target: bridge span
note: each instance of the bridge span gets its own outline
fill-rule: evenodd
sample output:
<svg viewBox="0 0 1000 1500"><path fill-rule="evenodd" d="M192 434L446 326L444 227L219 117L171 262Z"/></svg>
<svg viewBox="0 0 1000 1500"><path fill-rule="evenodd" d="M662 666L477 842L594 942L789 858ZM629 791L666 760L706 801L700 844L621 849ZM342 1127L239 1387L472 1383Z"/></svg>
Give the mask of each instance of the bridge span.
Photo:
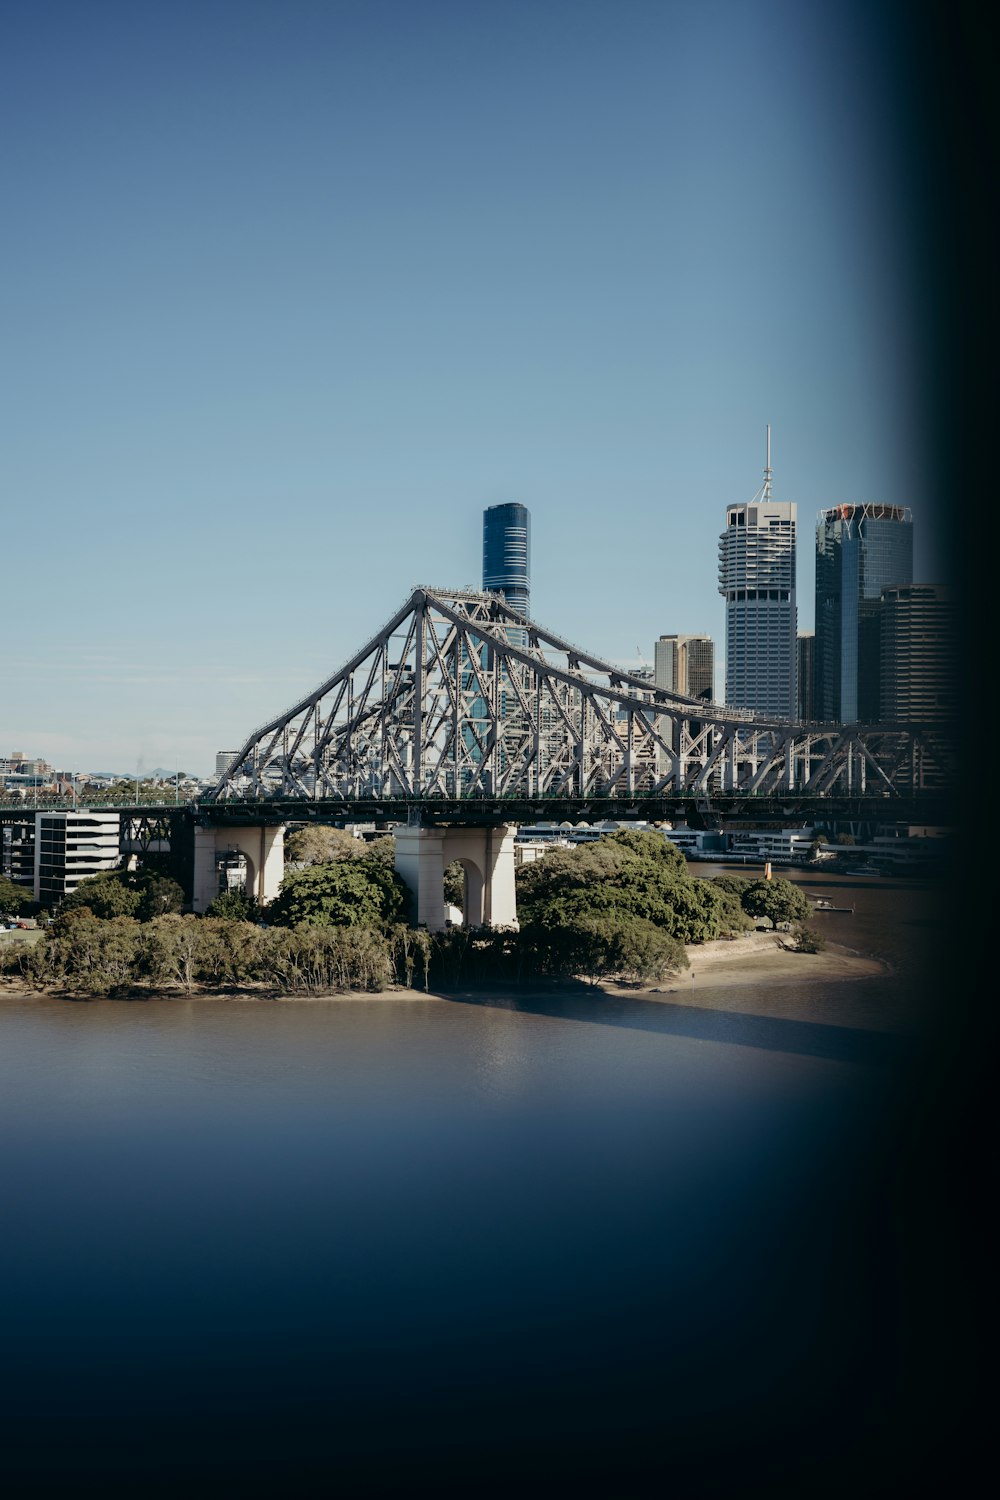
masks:
<svg viewBox="0 0 1000 1500"><path fill-rule="evenodd" d="M738 818L829 825L831 821L950 823L957 750L953 727L942 723L827 724L768 719L658 689L648 680L595 656L515 611L499 594L419 587L374 636L329 679L251 734L211 791L197 803L179 806L121 805L120 813L140 846L158 819L191 847L193 909L204 910L216 894L219 849L238 847L253 872L252 888L264 904L276 894L283 866L283 830L290 822L380 822L396 825L398 870L417 898L418 921L443 926L442 866L457 857L467 869L471 919L501 926L515 919L513 834L519 824L540 821L685 821L690 826L720 826Z"/></svg>

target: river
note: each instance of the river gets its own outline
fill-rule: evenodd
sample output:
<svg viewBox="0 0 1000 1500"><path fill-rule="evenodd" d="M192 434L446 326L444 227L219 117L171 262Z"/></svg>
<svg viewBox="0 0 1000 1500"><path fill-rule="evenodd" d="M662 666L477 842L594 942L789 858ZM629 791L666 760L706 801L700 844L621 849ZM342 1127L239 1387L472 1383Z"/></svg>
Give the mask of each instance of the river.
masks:
<svg viewBox="0 0 1000 1500"><path fill-rule="evenodd" d="M899 1473L899 1443L919 1459L929 1404L940 1427L948 1401L927 1395L927 1351L943 1333L923 1279L940 1248L927 1207L925 1094L942 1037L942 890L925 881L830 877L778 871L856 910L813 919L838 941L890 963L886 976L814 987L776 1017L771 994L701 993L697 1026L679 1025L676 1005L574 994L533 1001L510 995L465 1000L380 998L270 1003L0 1001L0 1285L3 1289L5 1469L14 1493L276 1493L571 1493L592 1480L609 1492L816 1494L857 1489L860 1474Z"/></svg>

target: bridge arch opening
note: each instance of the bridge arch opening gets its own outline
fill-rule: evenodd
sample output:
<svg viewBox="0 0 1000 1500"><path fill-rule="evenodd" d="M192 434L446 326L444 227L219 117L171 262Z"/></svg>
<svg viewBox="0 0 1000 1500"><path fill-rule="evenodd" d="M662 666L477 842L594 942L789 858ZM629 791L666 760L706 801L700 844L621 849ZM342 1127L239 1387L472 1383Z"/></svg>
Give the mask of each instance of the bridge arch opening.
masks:
<svg viewBox="0 0 1000 1500"><path fill-rule="evenodd" d="M457 855L446 867L444 874L444 896L446 907L459 905L461 913L461 926L472 927L484 925L484 894L485 880L483 871L479 864L467 854ZM454 899L455 895L461 896L457 903Z"/></svg>

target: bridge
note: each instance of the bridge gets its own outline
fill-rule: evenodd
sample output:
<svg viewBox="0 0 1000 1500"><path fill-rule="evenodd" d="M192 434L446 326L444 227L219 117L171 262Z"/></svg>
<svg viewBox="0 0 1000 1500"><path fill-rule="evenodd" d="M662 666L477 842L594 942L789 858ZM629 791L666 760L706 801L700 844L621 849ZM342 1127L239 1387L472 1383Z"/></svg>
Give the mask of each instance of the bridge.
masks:
<svg viewBox="0 0 1000 1500"><path fill-rule="evenodd" d="M956 762L953 733L944 723L826 724L767 718L677 695L584 650L514 610L499 594L420 586L362 648L312 692L253 731L211 791L192 808L162 808L159 817L194 822L194 910L204 910L214 896L218 848L240 848L253 872L253 887L264 902L275 895L283 866L283 830L288 822L395 821L398 870L417 895L418 921L443 926L443 867L460 858L467 873L467 919L500 925L515 920L513 835L520 823L546 819L701 820L736 816L821 821L836 816L898 821L943 821ZM157 815L151 807L121 808L136 828Z"/></svg>

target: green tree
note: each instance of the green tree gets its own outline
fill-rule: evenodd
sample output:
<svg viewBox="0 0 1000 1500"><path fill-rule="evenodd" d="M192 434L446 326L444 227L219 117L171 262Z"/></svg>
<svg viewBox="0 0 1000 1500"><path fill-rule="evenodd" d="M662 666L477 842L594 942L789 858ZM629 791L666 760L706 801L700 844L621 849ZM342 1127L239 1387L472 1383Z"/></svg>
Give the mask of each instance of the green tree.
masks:
<svg viewBox="0 0 1000 1500"><path fill-rule="evenodd" d="M723 876L711 877L710 883L718 893L721 903L722 933L727 934L735 934L751 930L755 924L742 907L741 895L750 885L750 880L744 877Z"/></svg>
<svg viewBox="0 0 1000 1500"><path fill-rule="evenodd" d="M563 927L582 917L612 916L649 921L683 943L698 943L716 938L726 929L723 898L710 881L692 879L682 853L660 833L628 830L603 837L593 843L550 851L544 858L522 868L517 877L518 906L522 924L542 921Z"/></svg>
<svg viewBox="0 0 1000 1500"><path fill-rule="evenodd" d="M32 893L27 887L19 885L5 877L0 875L0 912L16 915L33 903Z"/></svg>
<svg viewBox="0 0 1000 1500"><path fill-rule="evenodd" d="M96 919L109 920L118 917L137 917L141 901L141 892L129 883L126 872L112 869L81 880L75 890L64 897L59 906L60 913L64 914L73 910L86 907Z"/></svg>
<svg viewBox="0 0 1000 1500"><path fill-rule="evenodd" d="M205 917L217 918L235 922L257 922L260 918L260 909L255 897L247 893L242 887L221 892L206 909Z"/></svg>
<svg viewBox="0 0 1000 1500"><path fill-rule="evenodd" d="M769 920L774 927L804 919L811 910L807 896L790 881L777 877L770 880L756 880L751 882L742 898L743 909L752 918Z"/></svg>
<svg viewBox="0 0 1000 1500"><path fill-rule="evenodd" d="M826 947L826 937L815 929L804 924L800 924L795 927L792 936L792 946L796 952L809 953L819 953L824 951Z"/></svg>
<svg viewBox="0 0 1000 1500"><path fill-rule="evenodd" d="M689 961L682 943L651 921L614 912L595 912L577 914L555 922L539 918L521 929L520 942L524 967L531 971L555 977L585 976L592 984L614 975L626 980L647 981L663 978L688 965Z"/></svg>
<svg viewBox="0 0 1000 1500"><path fill-rule="evenodd" d="M185 898L183 887L176 881L168 877L154 874L138 882L140 898L136 914L141 921L149 921L157 917L172 913L180 913L183 907Z"/></svg>
<svg viewBox="0 0 1000 1500"><path fill-rule="evenodd" d="M295 927L303 923L319 927L364 926L379 928L407 918L409 905L409 891L399 875L377 858L332 861L285 874L278 897L266 908L267 921L273 925Z"/></svg>
<svg viewBox="0 0 1000 1500"><path fill-rule="evenodd" d="M465 872L460 860L454 860L445 867L444 874L444 899L447 904L457 907L459 911L464 911Z"/></svg>
<svg viewBox="0 0 1000 1500"><path fill-rule="evenodd" d="M286 863L313 865L339 860L363 857L366 847L364 842L343 829L331 826L310 824L295 828L286 834L284 845L284 855Z"/></svg>
<svg viewBox="0 0 1000 1500"><path fill-rule="evenodd" d="M56 983L71 993L113 995L129 991L142 976L142 953L139 939L140 925L133 917L121 916L102 919L94 916L87 908L80 906L59 914L44 943L37 945L33 957L37 976L45 982Z"/></svg>

